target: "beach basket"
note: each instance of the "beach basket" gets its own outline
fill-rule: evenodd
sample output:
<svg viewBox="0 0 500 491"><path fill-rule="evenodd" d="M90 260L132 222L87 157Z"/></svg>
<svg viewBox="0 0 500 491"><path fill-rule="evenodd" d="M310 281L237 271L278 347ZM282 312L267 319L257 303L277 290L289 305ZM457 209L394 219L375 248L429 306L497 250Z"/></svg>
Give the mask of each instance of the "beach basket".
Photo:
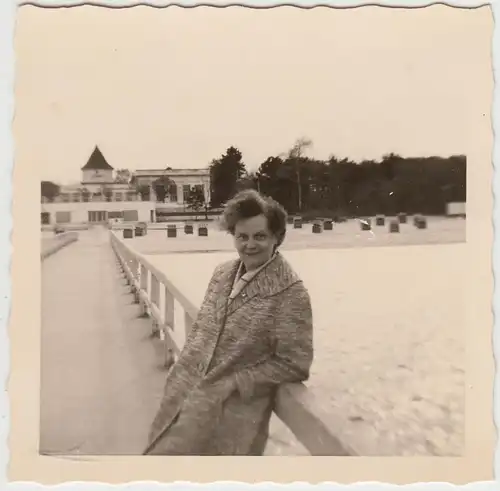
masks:
<svg viewBox="0 0 500 491"><path fill-rule="evenodd" d="M421 229L426 229L427 227L427 222L426 218L421 215L418 215L414 217L414 224L416 228Z"/></svg>
<svg viewBox="0 0 500 491"><path fill-rule="evenodd" d="M372 230L371 229L371 220L367 218L368 219L364 219L360 220L360 222L361 230L366 231Z"/></svg>
<svg viewBox="0 0 500 491"><path fill-rule="evenodd" d="M169 238L173 238L177 237L177 227L174 225L168 225L167 228L167 237Z"/></svg>
<svg viewBox="0 0 500 491"><path fill-rule="evenodd" d="M400 222L397 220L391 220L389 226L389 232L392 233L399 233L400 229Z"/></svg>
<svg viewBox="0 0 500 491"><path fill-rule="evenodd" d="M312 232L315 233L321 233L322 231L322 225L320 223L316 222L312 224Z"/></svg>

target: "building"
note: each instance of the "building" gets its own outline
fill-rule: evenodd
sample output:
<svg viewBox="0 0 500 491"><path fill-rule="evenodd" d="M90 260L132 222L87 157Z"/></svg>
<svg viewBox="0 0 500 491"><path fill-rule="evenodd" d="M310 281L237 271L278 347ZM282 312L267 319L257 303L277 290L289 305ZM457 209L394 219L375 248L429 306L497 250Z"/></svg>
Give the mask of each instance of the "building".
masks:
<svg viewBox="0 0 500 491"><path fill-rule="evenodd" d="M200 189L207 203L210 201L210 173L209 169L174 169L168 168L164 170L151 169L135 171L133 180L138 189L144 188L148 188L152 200L157 203L161 203L160 208L170 209L178 207L186 202L191 189L197 187ZM163 189L169 189L164 197L159 192Z"/></svg>
<svg viewBox="0 0 500 491"><path fill-rule="evenodd" d="M42 197L41 225L68 224L106 223L111 219L119 219L127 221L138 221L153 222L163 215L190 212L186 203L191 190L197 187L203 195L207 204L210 199L210 169L161 169L139 170L133 173L128 181L118 180L115 170L107 161L99 148L95 147L88 161L81 169L82 175L80 184L61 186L59 195L50 201Z"/></svg>

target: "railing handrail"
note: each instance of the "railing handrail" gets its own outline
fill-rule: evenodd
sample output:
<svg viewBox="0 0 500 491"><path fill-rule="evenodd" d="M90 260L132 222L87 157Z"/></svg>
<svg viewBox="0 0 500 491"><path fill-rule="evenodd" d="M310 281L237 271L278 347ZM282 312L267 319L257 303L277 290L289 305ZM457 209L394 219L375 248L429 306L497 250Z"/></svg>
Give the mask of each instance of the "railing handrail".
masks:
<svg viewBox="0 0 500 491"><path fill-rule="evenodd" d="M155 267L144 255L119 239L114 231L111 231L111 237L119 243L121 247L125 249L128 253L136 258L140 264L144 265L147 269L153 273L158 280L166 286L183 308L189 315L195 318L199 309L191 302L185 296L166 276L164 272Z"/></svg>
<svg viewBox="0 0 500 491"><path fill-rule="evenodd" d="M322 410L311 390L301 383L283 384L278 391L274 411L279 418L288 426L295 436L307 449L312 455L337 456L349 456L360 455L351 446L346 444L332 432L331 428L341 426L341 422L332 422L332 417ZM199 309L169 280L163 272L159 270L141 253L119 238L115 232L110 230L111 243L122 264L127 264L126 258L121 257L117 249L120 249L137 261L138 265L143 266L155 276L157 280L165 286L193 321L195 320Z"/></svg>
<svg viewBox="0 0 500 491"><path fill-rule="evenodd" d="M78 232L74 231L67 231L60 234L54 234L54 236L50 237L52 241L49 246L44 249L42 245L41 256L42 261L53 254L57 252L64 247L78 240Z"/></svg>

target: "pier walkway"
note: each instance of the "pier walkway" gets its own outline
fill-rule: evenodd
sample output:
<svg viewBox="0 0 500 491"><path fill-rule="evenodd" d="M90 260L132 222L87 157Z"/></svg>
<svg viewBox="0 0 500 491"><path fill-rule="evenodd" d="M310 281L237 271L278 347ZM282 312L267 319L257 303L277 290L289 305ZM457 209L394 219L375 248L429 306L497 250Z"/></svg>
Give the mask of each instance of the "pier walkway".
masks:
<svg viewBox="0 0 500 491"><path fill-rule="evenodd" d="M138 317L138 307L134 304L116 265L116 258L109 244L109 232L104 229L93 229L80 234L79 240L42 262L42 306L41 429L40 452L50 454L54 453L91 455L122 454L140 454L145 445L147 432L163 389L165 375L155 364L157 358L154 344L149 338L151 331L149 320Z"/></svg>

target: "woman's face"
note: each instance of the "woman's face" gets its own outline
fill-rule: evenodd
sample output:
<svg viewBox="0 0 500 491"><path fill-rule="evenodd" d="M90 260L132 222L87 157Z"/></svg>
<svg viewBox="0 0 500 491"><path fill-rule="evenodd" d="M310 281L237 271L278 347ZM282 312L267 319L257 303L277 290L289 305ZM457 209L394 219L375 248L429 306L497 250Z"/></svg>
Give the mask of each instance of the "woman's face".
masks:
<svg viewBox="0 0 500 491"><path fill-rule="evenodd" d="M271 232L268 227L267 218L262 214L251 218L238 221L235 227L234 234L235 244L237 251L247 270L250 271L257 268L270 259L277 243L277 239Z"/></svg>

